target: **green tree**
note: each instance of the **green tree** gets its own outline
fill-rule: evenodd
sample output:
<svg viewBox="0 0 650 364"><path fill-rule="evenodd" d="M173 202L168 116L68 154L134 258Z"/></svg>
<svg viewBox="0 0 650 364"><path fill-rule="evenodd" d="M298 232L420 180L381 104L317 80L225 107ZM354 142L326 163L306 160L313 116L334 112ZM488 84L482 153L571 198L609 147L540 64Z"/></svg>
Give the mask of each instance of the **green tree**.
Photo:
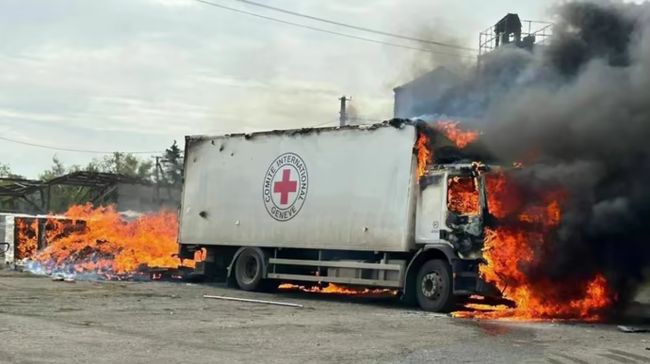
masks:
<svg viewBox="0 0 650 364"><path fill-rule="evenodd" d="M8 164L2 163L0 161L0 178L25 178L21 176L13 173L10 166Z"/></svg>
<svg viewBox="0 0 650 364"><path fill-rule="evenodd" d="M0 163L0 178L22 178L24 177L14 174L11 169L10 166L4 163ZM12 200L8 198L0 198L0 209L5 210L15 210L17 205L15 200ZM0 186L8 185L14 182L10 181L0 181Z"/></svg>
<svg viewBox="0 0 650 364"><path fill-rule="evenodd" d="M65 165L59 160L57 156L54 156L52 159L53 164L50 168L44 171L40 174L39 179L43 181L47 181L55 178L60 177L68 173L69 169L65 167Z"/></svg>
<svg viewBox="0 0 650 364"><path fill-rule="evenodd" d="M59 185L54 185L49 190L49 212L58 213L66 211L70 206L84 202L84 196L88 191L88 187L83 187ZM39 175L39 179L46 182L78 170L77 166L66 167L64 163L55 155L52 159L52 166L48 169L44 171Z"/></svg>
<svg viewBox="0 0 650 364"><path fill-rule="evenodd" d="M7 164L1 163L0 164L0 177L8 177L12 174L11 169Z"/></svg>
<svg viewBox="0 0 650 364"><path fill-rule="evenodd" d="M153 163L150 161L142 160L132 154L116 152L100 159L95 159L89 163L86 167L82 167L74 165L67 167L56 156L52 158L53 163L51 167L40 174L40 179L44 181L48 181L67 174L79 171L111 173L140 178L146 180L152 180L152 169ZM51 187L50 205L49 212L63 212L73 205L87 202L89 198L97 193L92 187L78 186L55 185ZM107 196L107 200L110 201L116 196Z"/></svg>
<svg viewBox="0 0 650 364"><path fill-rule="evenodd" d="M153 163L152 161L142 160L132 154L126 153L116 152L100 159L94 159L85 169L86 171L110 173L123 175L131 177L135 177L147 180L152 180Z"/></svg>
<svg viewBox="0 0 650 364"><path fill-rule="evenodd" d="M169 184L176 186L180 186L182 184L183 174L183 154L182 150L178 146L175 140L170 148L166 149L161 163L163 167L164 177L164 181Z"/></svg>

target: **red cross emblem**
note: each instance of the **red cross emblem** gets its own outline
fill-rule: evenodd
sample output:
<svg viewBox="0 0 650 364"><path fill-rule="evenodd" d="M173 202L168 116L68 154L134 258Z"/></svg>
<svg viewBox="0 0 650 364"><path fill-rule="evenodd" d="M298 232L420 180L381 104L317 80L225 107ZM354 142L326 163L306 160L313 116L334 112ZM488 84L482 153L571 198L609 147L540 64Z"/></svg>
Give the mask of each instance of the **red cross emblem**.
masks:
<svg viewBox="0 0 650 364"><path fill-rule="evenodd" d="M285 205L289 203L289 194L297 192L297 188L298 182L291 180L291 169L283 169L282 180L274 183L274 193L280 193L280 204Z"/></svg>
<svg viewBox="0 0 650 364"><path fill-rule="evenodd" d="M286 222L291 220L298 215L305 203L307 197L309 184L309 178L306 163L297 153L284 153L273 160L269 166L265 174L262 188L264 205L267 211L272 218L279 222Z"/></svg>

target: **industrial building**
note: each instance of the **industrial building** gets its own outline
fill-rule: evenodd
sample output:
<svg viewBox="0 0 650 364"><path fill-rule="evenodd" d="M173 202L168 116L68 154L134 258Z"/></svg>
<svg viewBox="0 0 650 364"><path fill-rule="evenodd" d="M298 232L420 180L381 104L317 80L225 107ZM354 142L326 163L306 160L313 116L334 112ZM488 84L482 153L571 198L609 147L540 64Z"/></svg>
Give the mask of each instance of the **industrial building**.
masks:
<svg viewBox="0 0 650 364"><path fill-rule="evenodd" d="M500 77L492 70L483 67L484 61L493 52L501 47L515 47L531 51L545 43L552 33L552 24L547 22L533 21L528 20L522 21L517 14L507 14L504 18L479 34L479 50L475 73L473 70L470 77L459 75L447 67L441 66L409 82L394 89L394 117L399 118L414 118L435 119L448 117L459 119L476 118L481 116L488 99L486 83L493 83L495 77Z"/></svg>

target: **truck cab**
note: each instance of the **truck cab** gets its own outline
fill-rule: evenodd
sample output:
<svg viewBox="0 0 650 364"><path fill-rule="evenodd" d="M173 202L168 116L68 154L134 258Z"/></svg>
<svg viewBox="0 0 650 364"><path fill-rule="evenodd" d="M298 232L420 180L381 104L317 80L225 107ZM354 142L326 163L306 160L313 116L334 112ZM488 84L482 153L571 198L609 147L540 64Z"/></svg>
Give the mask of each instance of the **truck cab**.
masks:
<svg viewBox="0 0 650 364"><path fill-rule="evenodd" d="M486 204L485 179L481 174L488 169L485 165L478 164L457 164L440 166L436 167L420 179L420 196L418 200L416 211L416 219L415 240L417 245L440 244L449 245L463 259L477 259L481 257L484 235L483 231L484 223L488 213Z"/></svg>
<svg viewBox="0 0 650 364"><path fill-rule="evenodd" d="M478 266L483 263L482 254L485 222L488 218L487 200L484 173L488 171L488 167L479 163L471 164L460 164L438 165L430 167L425 175L420 178L415 221L415 242L419 249L410 265L419 266L418 272L409 268L405 286L405 296L425 309L433 311L447 311L458 297L482 293L495 293L480 277ZM446 292L445 285L449 285L449 292ZM438 263L426 263L427 259Z"/></svg>

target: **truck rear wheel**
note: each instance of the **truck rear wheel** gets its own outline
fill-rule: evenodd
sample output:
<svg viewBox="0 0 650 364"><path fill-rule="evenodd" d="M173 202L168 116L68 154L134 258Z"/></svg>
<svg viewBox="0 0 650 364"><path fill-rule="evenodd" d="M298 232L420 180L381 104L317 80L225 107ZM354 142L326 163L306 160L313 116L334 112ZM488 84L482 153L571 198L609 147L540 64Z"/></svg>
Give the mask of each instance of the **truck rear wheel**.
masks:
<svg viewBox="0 0 650 364"><path fill-rule="evenodd" d="M254 249L247 248L240 253L235 264L235 278L238 285L242 290L248 291L252 291L260 289L263 276L264 266L264 258Z"/></svg>
<svg viewBox="0 0 650 364"><path fill-rule="evenodd" d="M448 312L453 308L454 302L451 275L451 268L447 262L439 259L436 259L425 262L420 268L417 277L415 290L418 304L424 311L441 312Z"/></svg>

